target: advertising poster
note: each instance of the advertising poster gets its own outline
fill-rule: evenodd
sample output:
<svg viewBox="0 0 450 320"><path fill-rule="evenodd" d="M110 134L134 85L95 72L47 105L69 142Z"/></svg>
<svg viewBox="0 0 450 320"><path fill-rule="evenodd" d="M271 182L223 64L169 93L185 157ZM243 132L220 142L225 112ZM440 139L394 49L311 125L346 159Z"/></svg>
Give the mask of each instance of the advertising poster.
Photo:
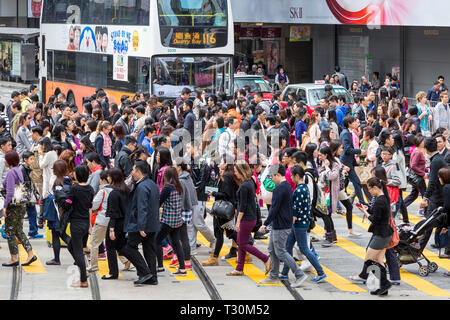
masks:
<svg viewBox="0 0 450 320"><path fill-rule="evenodd" d="M276 41L267 41L267 53L266 64L268 69L267 71L269 75L275 74L277 70L276 69L279 64L279 43Z"/></svg>
<svg viewBox="0 0 450 320"><path fill-rule="evenodd" d="M310 41L311 35L311 27L309 26L291 26L290 29L290 42L309 41Z"/></svg>
<svg viewBox="0 0 450 320"><path fill-rule="evenodd" d="M43 0L28 0L28 18L40 18L41 13L42 1Z"/></svg>
<svg viewBox="0 0 450 320"><path fill-rule="evenodd" d="M13 42L12 45L12 55L11 74L13 76L21 76L21 44L17 42Z"/></svg>
<svg viewBox="0 0 450 320"><path fill-rule="evenodd" d="M122 81L128 81L128 56L123 54L117 53L115 53L113 57L113 80Z"/></svg>
<svg viewBox="0 0 450 320"><path fill-rule="evenodd" d="M253 53L254 63L264 63L264 50L255 50Z"/></svg>

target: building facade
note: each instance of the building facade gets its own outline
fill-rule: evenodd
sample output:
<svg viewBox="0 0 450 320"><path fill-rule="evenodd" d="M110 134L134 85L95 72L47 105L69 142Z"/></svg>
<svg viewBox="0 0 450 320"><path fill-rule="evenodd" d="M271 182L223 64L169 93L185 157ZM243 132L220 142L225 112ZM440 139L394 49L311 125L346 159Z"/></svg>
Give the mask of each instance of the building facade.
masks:
<svg viewBox="0 0 450 320"><path fill-rule="evenodd" d="M389 73L399 78L402 92L406 97L414 97L417 91L431 88L433 82L440 75L450 77L450 64L447 53L450 49L450 21L445 18L450 9L450 2L443 0L434 1L432 5L426 1L410 0L407 4L403 1L365 0L273 0L231 0L235 25L236 58L235 63L242 61L264 63L270 77L274 76L274 69L267 67L276 63L284 66L292 83L310 82L323 79L324 74L332 74L335 65L339 65L350 81L355 80L361 81L361 75L371 77L373 72L379 72L382 83L385 75Z"/></svg>

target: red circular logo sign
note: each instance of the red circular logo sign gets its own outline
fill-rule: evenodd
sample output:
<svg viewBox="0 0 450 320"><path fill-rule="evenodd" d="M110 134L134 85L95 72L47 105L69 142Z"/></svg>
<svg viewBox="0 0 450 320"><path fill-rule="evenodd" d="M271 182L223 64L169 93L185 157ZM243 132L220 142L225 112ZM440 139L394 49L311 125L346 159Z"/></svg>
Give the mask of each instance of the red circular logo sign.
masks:
<svg viewBox="0 0 450 320"><path fill-rule="evenodd" d="M344 24L366 25L373 21L373 17L377 15L381 12L384 5L384 0L372 1L368 1L330 0L326 0L327 3L331 11L338 21Z"/></svg>

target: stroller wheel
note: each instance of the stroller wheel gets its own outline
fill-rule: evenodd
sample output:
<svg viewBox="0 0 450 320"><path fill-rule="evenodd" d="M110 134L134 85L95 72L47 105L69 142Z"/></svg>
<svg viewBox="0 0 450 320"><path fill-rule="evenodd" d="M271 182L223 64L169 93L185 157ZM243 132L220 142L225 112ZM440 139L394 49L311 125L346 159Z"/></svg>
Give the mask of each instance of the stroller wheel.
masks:
<svg viewBox="0 0 450 320"><path fill-rule="evenodd" d="M431 273L433 273L437 271L438 270L438 266L435 262L431 262L427 267L428 267L428 271Z"/></svg>
<svg viewBox="0 0 450 320"><path fill-rule="evenodd" d="M429 272L428 268L426 267L428 266L420 266L419 269L419 275L423 277L428 276Z"/></svg>

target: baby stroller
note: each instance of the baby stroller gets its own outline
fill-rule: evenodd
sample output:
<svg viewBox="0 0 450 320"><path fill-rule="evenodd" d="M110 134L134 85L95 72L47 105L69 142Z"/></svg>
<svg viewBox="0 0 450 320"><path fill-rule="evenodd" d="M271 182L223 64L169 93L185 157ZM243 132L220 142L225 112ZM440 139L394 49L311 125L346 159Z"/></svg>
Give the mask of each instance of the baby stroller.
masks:
<svg viewBox="0 0 450 320"><path fill-rule="evenodd" d="M402 224L397 227L400 240L398 244L394 249L397 253L399 266L416 263L420 266L418 271L420 276L428 276L429 273L435 273L439 266L434 262L432 262L422 253L427 244L433 229L441 224L443 220L441 211L435 209L429 217L421 221L413 227L408 224ZM425 266L419 261L426 260L427 265Z"/></svg>

